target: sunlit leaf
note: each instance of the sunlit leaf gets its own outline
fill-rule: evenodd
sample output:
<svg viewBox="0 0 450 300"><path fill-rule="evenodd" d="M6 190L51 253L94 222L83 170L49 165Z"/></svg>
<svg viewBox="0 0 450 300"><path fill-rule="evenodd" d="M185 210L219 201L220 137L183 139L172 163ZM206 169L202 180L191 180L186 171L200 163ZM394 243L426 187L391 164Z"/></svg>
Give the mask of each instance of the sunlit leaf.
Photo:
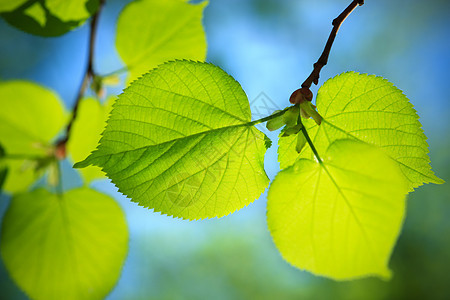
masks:
<svg viewBox="0 0 450 300"><path fill-rule="evenodd" d="M167 61L177 59L190 59L204 61L206 54L206 37L202 25L202 14L207 2L192 4L182 0L142 0L132 2L126 6L119 18L117 26L116 46L119 54L130 72L128 82L133 81L150 70Z"/></svg>
<svg viewBox="0 0 450 300"><path fill-rule="evenodd" d="M28 33L41 36L58 36L64 34L73 29L81 25L93 14L97 11L99 4L99 0L30 0L22 1L24 5L14 7L16 8L0 14L9 24ZM10 0L9 2L13 3L18 2Z"/></svg>
<svg viewBox="0 0 450 300"><path fill-rule="evenodd" d="M293 265L316 274L342 280L371 275L389 278L388 260L401 229L405 207L405 196L408 190L407 181L396 163L376 147L357 141L347 139L333 142L323 156L323 165L308 159L300 159L292 166L280 172L276 177L269 190L267 211L268 225L275 243L284 258Z"/></svg>
<svg viewBox="0 0 450 300"><path fill-rule="evenodd" d="M100 136L106 125L106 121L112 108L112 105L116 98L112 97L102 105L98 100L91 98L87 98L81 101L78 111L76 120L73 124L71 131L70 138L67 145L69 156L76 162L86 158L96 147L100 139ZM95 179L104 178L105 174L101 171L99 167L91 166L80 170L81 174L85 182L87 183Z"/></svg>
<svg viewBox="0 0 450 300"><path fill-rule="evenodd" d="M403 173L409 180L410 190L425 183L442 183L443 181L435 176L431 169L428 153L428 145L416 112L411 104L403 93L384 78L351 72L347 72L327 81L319 90L317 97L317 107L319 112L324 119L322 125L318 126L311 120L305 120L305 125L319 153L323 153L334 140L348 138L379 146L394 160L398 163ZM292 164L301 157L312 158L313 154L309 147L305 147L303 152L299 155L295 149L296 141L294 136L279 139L279 159L282 169Z"/></svg>
<svg viewBox="0 0 450 300"><path fill-rule="evenodd" d="M260 196L269 183L263 167L265 149L265 135L250 125L251 115L248 99L239 84L222 70L210 64L185 61L177 61L162 65L136 81L120 95L114 106L106 128L97 150L84 161L74 167L84 167L92 164L101 166L111 180L122 192L141 205L169 215L190 219L198 219L212 217L221 217L247 205Z"/></svg>
<svg viewBox="0 0 450 300"><path fill-rule="evenodd" d="M33 157L42 157L50 155L52 141L60 130L64 127L66 120L66 116L61 102L57 95L51 91L34 83L25 81L9 81L0 83L0 142L3 146L7 155L6 163L9 168L9 173L3 190L11 192L21 191L27 187L36 179L36 175L34 171L34 165L31 161ZM18 157L23 157L23 159L15 159ZM10 160L9 156L15 157Z"/></svg>
<svg viewBox="0 0 450 300"><path fill-rule="evenodd" d="M0 250L6 268L13 279L32 299L101 299L113 288L119 276L127 252L128 234L124 215L118 204L110 197L90 189L82 188L69 191L61 195L52 194L42 189L18 195L13 198L3 220Z"/></svg>

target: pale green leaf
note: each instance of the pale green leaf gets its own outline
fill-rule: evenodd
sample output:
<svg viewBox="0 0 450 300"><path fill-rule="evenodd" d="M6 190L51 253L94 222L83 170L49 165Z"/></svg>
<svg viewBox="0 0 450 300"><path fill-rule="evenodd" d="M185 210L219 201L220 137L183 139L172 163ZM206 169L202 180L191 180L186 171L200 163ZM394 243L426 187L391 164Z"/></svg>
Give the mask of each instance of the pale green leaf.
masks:
<svg viewBox="0 0 450 300"><path fill-rule="evenodd" d="M128 235L124 214L118 204L108 196L87 188L81 188L66 192L62 195L52 194L43 189L17 195L13 198L3 220L0 250L6 268L13 279L30 298L37 299L100 299L106 296L116 283L127 253Z"/></svg>
<svg viewBox="0 0 450 300"><path fill-rule="evenodd" d="M21 5L28 1L29 0L0 0L0 12L12 11Z"/></svg>
<svg viewBox="0 0 450 300"><path fill-rule="evenodd" d="M202 25L202 14L207 2L192 4L182 0L143 0L132 2L126 6L119 18L117 26L116 46L119 54L126 65L129 72L128 82L132 82L140 76L164 62L176 59L190 59L204 61L206 54L206 37Z"/></svg>
<svg viewBox="0 0 450 300"><path fill-rule="evenodd" d="M0 142L3 146L7 155L31 157L27 160L7 159L6 163L9 168L9 173L3 190L11 192L21 191L30 185L36 178L34 171L33 165L30 161L32 157L42 157L50 155L52 150L51 142L66 123L66 115L59 97L53 92L43 87L31 82L23 81L0 82Z"/></svg>
<svg viewBox="0 0 450 300"><path fill-rule="evenodd" d="M300 159L292 166L280 172L276 177L269 190L267 211L268 225L275 243L284 258L293 265L319 275L341 280L373 275L389 278L388 260L401 229L405 207L405 196L408 190L407 182L396 163L376 147L357 141L347 139L333 142L323 157L323 165L308 159Z"/></svg>
<svg viewBox="0 0 450 300"><path fill-rule="evenodd" d="M320 127L311 120L305 120L304 124L308 131L319 153L323 153L334 140L345 138L349 138L378 146L384 150L392 159L398 163L403 173L409 181L410 190L426 183L444 183L441 179L435 176L431 169L427 142L416 113L412 105L403 93L386 80L380 77L348 72L329 80L319 89L317 97L317 109L324 119ZM285 168L301 157L312 158L313 154L309 147L305 147L300 156L295 150L296 141L294 137L279 138L279 159L281 168Z"/></svg>
<svg viewBox="0 0 450 300"><path fill-rule="evenodd" d="M72 126L70 138L67 145L68 152L73 161L77 162L87 157L98 144L101 135L106 125L106 121L112 108L112 105L116 98L110 98L102 105L98 100L91 98L87 98L80 101L77 117ZM84 169L80 169L81 174L85 182L87 183L95 179L104 178L105 174L101 171L99 167L91 166Z"/></svg>
<svg viewBox="0 0 450 300"><path fill-rule="evenodd" d="M269 184L263 166L266 141L264 135L252 126L250 109L247 97L238 83L218 67L210 64L186 61L177 61L162 65L136 81L120 95L114 106L106 128L97 150L83 162L76 164L75 167L84 167L91 164L101 166L108 176L121 192L140 204L166 214L187 219L197 219L223 216L247 205L257 198Z"/></svg>

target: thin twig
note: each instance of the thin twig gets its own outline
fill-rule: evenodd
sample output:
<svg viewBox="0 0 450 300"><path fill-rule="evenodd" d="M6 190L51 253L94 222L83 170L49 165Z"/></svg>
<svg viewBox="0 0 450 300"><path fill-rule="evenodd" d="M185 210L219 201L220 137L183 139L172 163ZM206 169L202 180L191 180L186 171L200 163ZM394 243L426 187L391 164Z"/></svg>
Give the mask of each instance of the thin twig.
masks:
<svg viewBox="0 0 450 300"><path fill-rule="evenodd" d="M313 82L317 86L320 75L320 70L327 64L329 55L334 41L341 25L344 21L351 13L356 7L364 4L364 0L355 0L335 19L334 19L332 23L333 27L321 56L318 60L313 66L313 70L309 76L302 84L302 88L310 88Z"/></svg>
<svg viewBox="0 0 450 300"><path fill-rule="evenodd" d="M105 2L105 0L100 0L99 6L97 12L93 16L91 21L89 34L88 59L86 70L80 87L76 98L74 106L72 110L72 115L66 127L65 134L56 144L56 156L60 159L65 158L66 154L66 144L70 137L72 126L77 116L79 105L88 87L90 81L94 78L95 74L93 67L94 63L94 59L95 41L97 33L99 16Z"/></svg>

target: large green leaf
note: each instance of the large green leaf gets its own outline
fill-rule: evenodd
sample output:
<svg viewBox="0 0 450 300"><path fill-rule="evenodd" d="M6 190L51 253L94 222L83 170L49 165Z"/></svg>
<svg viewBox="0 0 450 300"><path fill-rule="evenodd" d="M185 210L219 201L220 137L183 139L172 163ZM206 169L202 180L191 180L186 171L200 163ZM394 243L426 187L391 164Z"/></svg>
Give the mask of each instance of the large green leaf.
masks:
<svg viewBox="0 0 450 300"><path fill-rule="evenodd" d="M196 219L212 217L221 217L247 205L260 195L268 185L268 179L264 171L265 135L252 126L250 109L247 97L238 83L218 67L210 64L186 61L178 61L165 64L145 75L126 89L116 102L97 150L84 161L74 167L84 167L92 164L101 166L113 183L125 194L141 205L169 215L189 219Z"/></svg>
<svg viewBox="0 0 450 300"><path fill-rule="evenodd" d="M106 125L106 121L112 108L112 105L115 100L115 97L109 99L102 105L98 100L91 98L87 98L82 100L79 106L76 120L75 121L72 126L70 138L67 145L68 152L73 161L77 162L87 157L98 144L101 135ZM97 166L90 166L90 167L82 169L80 171L83 178L86 183L99 178L104 178L105 174Z"/></svg>
<svg viewBox="0 0 450 300"><path fill-rule="evenodd" d="M85 20L97 11L99 4L99 0L30 0L23 1L23 5L14 7L17 9L2 13L1 16L11 25L28 33L43 36L59 36L83 24Z"/></svg>
<svg viewBox="0 0 450 300"><path fill-rule="evenodd" d="M397 164L376 147L357 141L347 139L333 142L324 156L323 165L308 159L300 159L292 166L280 172L276 177L269 190L267 211L268 225L275 243L284 258L296 267L321 275L341 280L371 275L389 278L390 272L387 266L390 255L401 228L405 209L405 196L408 190L407 182Z"/></svg>
<svg viewBox="0 0 450 300"><path fill-rule="evenodd" d="M347 72L327 81L319 90L317 97L317 109L324 119L320 127L311 120L305 120L304 124L312 138L313 142L319 153L323 153L334 140L348 138L379 146L395 161L399 164L402 171L409 181L410 190L425 183L444 183L441 179L435 176L431 169L427 142L416 113L412 105L401 91L383 78L351 72ZM300 155L295 151L296 141L295 136L279 138L279 160L282 168L288 167L301 157L312 158L313 154L310 148L306 147Z"/></svg>
<svg viewBox="0 0 450 300"><path fill-rule="evenodd" d="M132 2L125 7L119 18L117 27L116 46L119 54L130 72L128 82L132 81L162 63L170 60L181 59L204 60L206 53L206 39L202 24L202 12L207 3L193 4L183 0L142 0Z"/></svg>
<svg viewBox="0 0 450 300"><path fill-rule="evenodd" d="M69 191L61 195L52 194L42 189L18 195L13 198L3 220L0 250L5 265L9 273L16 283L33 299L101 299L112 289L118 278L127 252L128 234L124 215L118 204L108 196L87 188L82 188Z"/></svg>
<svg viewBox="0 0 450 300"><path fill-rule="evenodd" d="M9 81L0 83L0 142L4 147L6 154L6 163L9 168L9 173L4 188L6 191L13 192L20 191L27 187L37 178L30 161L32 157L43 157L51 154L51 141L64 126L66 122L66 115L61 102L57 95L51 91L34 83L25 81ZM29 157L29 160L23 159L21 160L15 159L20 156L24 158ZM8 159L9 155L15 157L14 159Z"/></svg>

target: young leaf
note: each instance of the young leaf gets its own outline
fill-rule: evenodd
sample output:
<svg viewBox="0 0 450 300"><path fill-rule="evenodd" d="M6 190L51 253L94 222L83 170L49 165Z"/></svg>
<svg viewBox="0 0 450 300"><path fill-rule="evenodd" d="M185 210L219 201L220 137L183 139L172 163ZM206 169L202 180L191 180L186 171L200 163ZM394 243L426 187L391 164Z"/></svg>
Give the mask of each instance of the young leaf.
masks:
<svg viewBox="0 0 450 300"><path fill-rule="evenodd" d="M98 100L91 98L84 99L80 102L77 117L71 129L71 136L67 145L68 151L73 161L77 162L87 157L97 145L101 135L106 125L106 121L112 108L112 105L115 100L115 96L107 100L103 105ZM98 167L92 166L84 169L80 169L81 174L86 184L97 178L104 178L105 174Z"/></svg>
<svg viewBox="0 0 450 300"><path fill-rule="evenodd" d="M13 9L1 13L1 16L11 25L19 29L31 34L48 37L61 35L83 24L83 22L98 10L99 0L35 0L21 1L23 5L16 5ZM15 4L18 0L8 1Z"/></svg>
<svg viewBox="0 0 450 300"><path fill-rule="evenodd" d="M66 116L61 102L57 95L45 88L31 82L23 81L10 81L0 83L0 142L3 146L7 155L11 155L27 157L41 157L48 156L51 149L51 141L63 127L66 122ZM12 160L6 157L6 164L10 170L3 190L11 192L21 191L28 187L36 179L36 175L30 161L16 159Z"/></svg>
<svg viewBox="0 0 450 300"><path fill-rule="evenodd" d="M211 64L187 61L176 61L162 65L131 84L116 101L97 150L84 161L74 167L83 167L93 164L101 167L120 191L142 205L166 214L187 219L198 219L224 216L249 204L261 194L268 185L268 180L263 165L266 148L265 135L252 126L249 102L239 83L219 68Z"/></svg>
<svg viewBox="0 0 450 300"><path fill-rule="evenodd" d="M426 183L444 183L441 179L435 176L431 169L427 142L416 113L412 105L401 91L383 78L351 72L347 72L329 80L319 89L317 97L317 108L323 119L322 125L318 126L310 119L303 122L311 137L319 153L323 153L334 140L345 138L349 138L378 146L384 150L392 159L398 163L403 173L409 181L410 190ZM279 159L281 168L285 168L301 157L312 158L314 153L308 148L299 155L295 150L295 139L291 137L279 138Z"/></svg>
<svg viewBox="0 0 450 300"><path fill-rule="evenodd" d="M407 182L396 163L375 146L347 139L333 142L323 157L324 161L320 164L308 159L300 159L292 166L280 172L276 177L269 190L267 211L268 225L275 243L284 258L296 267L321 275L340 280L372 275L389 278L390 272L387 266L390 254L401 228L405 207L405 196L408 190Z"/></svg>
<svg viewBox="0 0 450 300"><path fill-rule="evenodd" d="M127 227L124 215L118 204L108 196L87 188L82 188L69 191L61 195L52 194L43 189L14 196L3 220L0 250L6 268L11 276L30 298L37 299L102 299L112 289L118 278L127 252L128 236Z"/></svg>
<svg viewBox="0 0 450 300"><path fill-rule="evenodd" d="M170 60L181 59L204 60L206 55L206 37L202 25L202 14L207 2L196 4L189 3L184 0L143 0L132 2L125 7L118 20L116 42L117 51L130 72L128 82L131 82L158 65Z"/></svg>

